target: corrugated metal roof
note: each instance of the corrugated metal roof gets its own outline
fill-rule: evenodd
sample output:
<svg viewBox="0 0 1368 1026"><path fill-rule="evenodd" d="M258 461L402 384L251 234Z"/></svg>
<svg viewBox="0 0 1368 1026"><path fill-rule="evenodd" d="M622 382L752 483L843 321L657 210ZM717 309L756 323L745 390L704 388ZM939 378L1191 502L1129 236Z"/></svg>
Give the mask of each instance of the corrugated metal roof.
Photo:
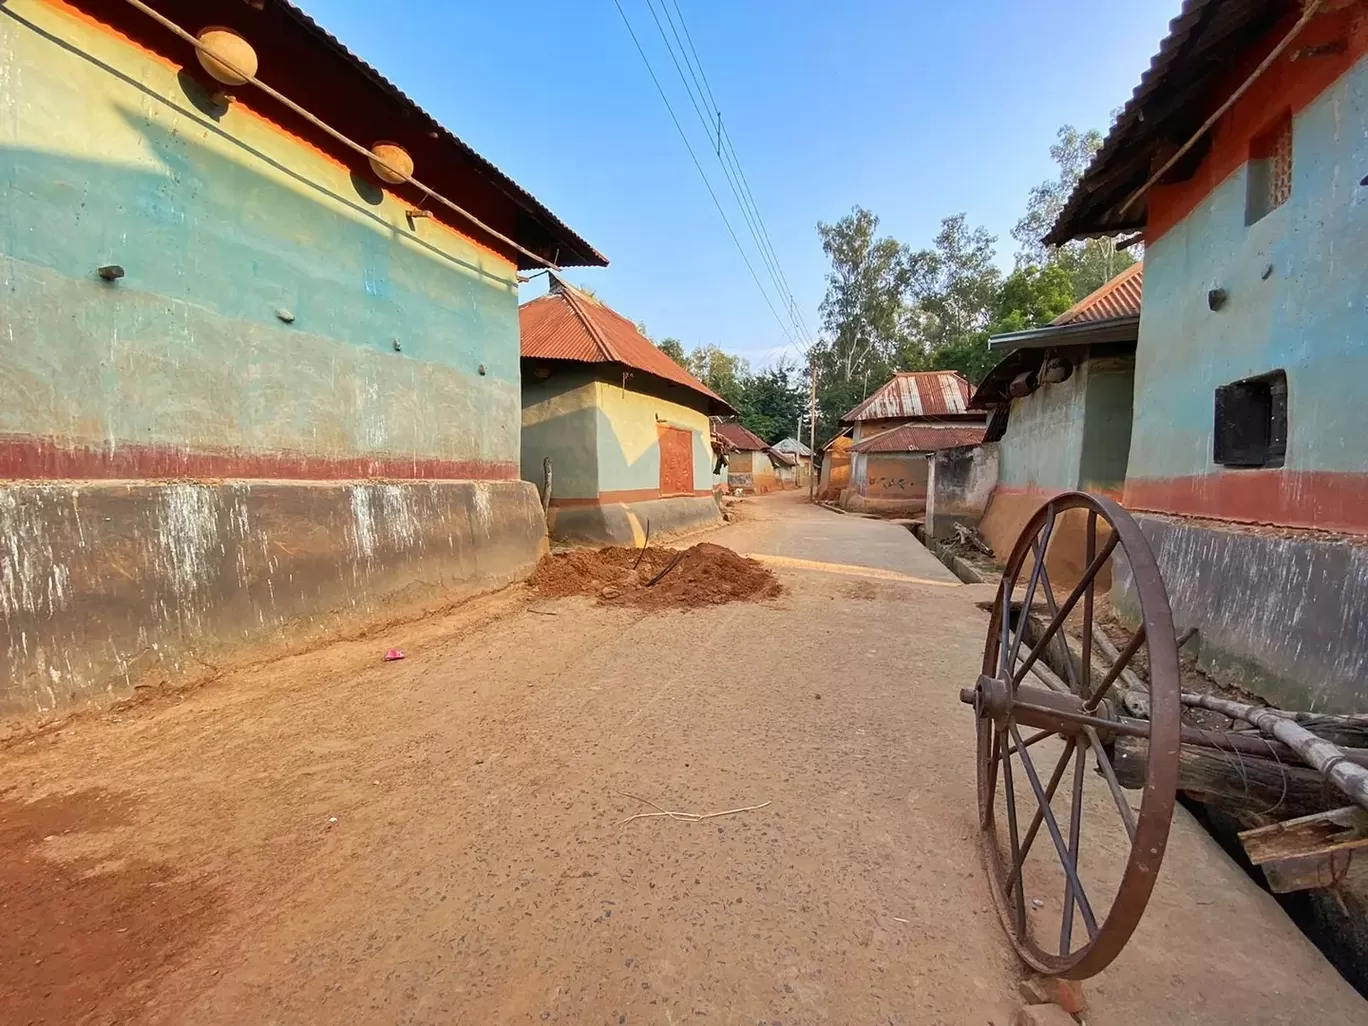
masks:
<svg viewBox="0 0 1368 1026"><path fill-rule="evenodd" d="M922 372L900 372L844 416L843 421L851 421L908 418L960 414L966 413L970 394L970 384L955 371L926 371Z"/></svg>
<svg viewBox="0 0 1368 1026"><path fill-rule="evenodd" d="M970 425L905 424L865 439L851 446L851 452L862 453L921 452L982 443L986 429L984 424Z"/></svg>
<svg viewBox="0 0 1368 1026"><path fill-rule="evenodd" d="M715 432L738 450L748 451L765 450L769 448L763 440L739 423L719 423L714 426Z"/></svg>
<svg viewBox="0 0 1368 1026"><path fill-rule="evenodd" d="M1055 326L1069 324L1138 317L1141 313L1143 278L1143 263L1137 262L1088 295L1051 322Z"/></svg>
<svg viewBox="0 0 1368 1026"><path fill-rule="evenodd" d="M773 448L779 451L794 453L803 456L811 456L812 452L810 448L799 440L792 437L787 437L774 445Z"/></svg>
<svg viewBox="0 0 1368 1026"><path fill-rule="evenodd" d="M708 398L718 410L731 411L730 406L641 334L633 323L602 303L553 276L552 292L521 305L519 310L521 343L521 354L524 358L566 360L589 363L617 363L684 386Z"/></svg>
<svg viewBox="0 0 1368 1026"><path fill-rule="evenodd" d="M320 25L307 13L287 0L277 0L278 4L307 29L311 31L355 65L378 85L427 121L443 137L458 147L506 193L525 210L537 218L549 222L554 234L562 237L563 251L555 262L561 265L608 266L608 260L539 201L490 161L482 156L434 118L396 85Z"/></svg>
<svg viewBox="0 0 1368 1026"><path fill-rule="evenodd" d="M1243 52L1282 20L1301 10L1292 0L1185 0L1179 14L1170 21L1169 32L1079 183L1044 242L1054 246L1082 236L1112 234L1146 226L1148 202L1142 197L1124 215L1119 208L1150 177L1153 157L1194 133L1220 101L1212 102L1211 90L1231 70Z"/></svg>
<svg viewBox="0 0 1368 1026"><path fill-rule="evenodd" d="M772 459L785 466L789 467L793 467L797 465L797 457L793 454L772 447L766 451Z"/></svg>

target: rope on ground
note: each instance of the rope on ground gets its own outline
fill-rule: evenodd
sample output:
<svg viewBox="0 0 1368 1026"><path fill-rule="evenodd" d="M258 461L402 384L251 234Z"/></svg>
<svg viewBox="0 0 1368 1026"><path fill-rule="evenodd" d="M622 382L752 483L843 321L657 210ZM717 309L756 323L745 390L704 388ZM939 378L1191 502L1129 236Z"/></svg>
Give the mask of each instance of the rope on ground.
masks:
<svg viewBox="0 0 1368 1026"><path fill-rule="evenodd" d="M619 825L624 825L638 819L664 817L687 822L696 822L763 809L771 805L773 801L767 801L761 804L704 814L670 811L663 808L655 801L618 790L618 794L650 806L658 811L647 813L639 813L620 820Z"/></svg>

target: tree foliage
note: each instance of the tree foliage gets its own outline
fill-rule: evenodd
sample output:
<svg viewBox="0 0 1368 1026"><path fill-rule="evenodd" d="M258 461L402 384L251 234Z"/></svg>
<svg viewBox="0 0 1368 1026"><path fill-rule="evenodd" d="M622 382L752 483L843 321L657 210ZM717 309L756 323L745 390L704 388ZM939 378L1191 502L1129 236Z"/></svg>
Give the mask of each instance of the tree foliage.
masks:
<svg viewBox="0 0 1368 1026"><path fill-rule="evenodd" d="M986 344L992 335L1041 327L1136 261L1131 253L1118 250L1114 239L1077 240L1056 248L1042 243L1101 144L1101 134L1064 125L1049 150L1057 173L1029 191L1025 213L1010 232L1017 245L1014 271L1004 276L997 263L996 237L961 213L944 218L929 245L917 250L880 231L878 215L858 205L836 222L818 222L817 235L830 265L820 309L820 339L811 347L805 369L783 363L754 373L745 360L713 345L697 346L687 353L678 338L664 338L658 346L738 410L740 421L771 444L794 432L807 407L809 374L815 374L819 442L836 434L842 416L899 370L951 369L977 384L997 359Z"/></svg>
<svg viewBox="0 0 1368 1026"><path fill-rule="evenodd" d="M687 356L682 343L676 338L667 336L656 345L677 364L687 369L689 365Z"/></svg>

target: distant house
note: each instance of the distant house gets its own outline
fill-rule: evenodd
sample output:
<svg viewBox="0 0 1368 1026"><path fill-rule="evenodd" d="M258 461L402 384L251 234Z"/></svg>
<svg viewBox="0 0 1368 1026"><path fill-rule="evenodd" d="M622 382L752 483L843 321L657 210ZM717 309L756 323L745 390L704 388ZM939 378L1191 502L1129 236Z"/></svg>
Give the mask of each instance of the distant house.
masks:
<svg viewBox="0 0 1368 1026"><path fill-rule="evenodd" d="M794 484L800 488L808 487L813 465L813 455L812 450L798 439L791 437L787 437L771 447L773 451L793 458L794 464Z"/></svg>
<svg viewBox="0 0 1368 1026"><path fill-rule="evenodd" d="M983 439L985 422L983 413L969 409L970 384L954 371L900 372L841 418L852 427L850 483L841 493L841 505L856 511L914 513L923 510L926 503L928 473L927 454L939 449L972 444Z"/></svg>
<svg viewBox="0 0 1368 1026"><path fill-rule="evenodd" d="M553 539L576 542L641 544L649 520L653 538L705 526L720 520L712 489L714 459L709 416L732 412L728 404L657 348L628 319L553 275L550 293L520 307L522 359L522 472L524 479L541 484L545 459L551 459L552 479L548 521Z"/></svg>
<svg viewBox="0 0 1368 1026"><path fill-rule="evenodd" d="M770 447L759 437L739 423L722 422L714 425L714 431L735 450L728 456L727 477L727 488L761 494L775 490L781 486L775 467L784 465L784 460L770 454Z"/></svg>
<svg viewBox="0 0 1368 1026"><path fill-rule="evenodd" d="M988 438L997 443L998 480L979 529L1000 556L1009 553L1023 526L1043 501L1060 492L1080 489L1122 498L1131 440L1132 400L1144 278L1143 265L1138 262L1116 276L1045 327L991 337L989 349L1005 354L974 392L970 407L992 414ZM1085 510L1067 514L1049 554L1052 580L1071 584L1086 561L1083 557ZM1079 521L1075 531L1070 516Z"/></svg>
<svg viewBox="0 0 1368 1026"><path fill-rule="evenodd" d="M823 447L818 486L818 498L822 500L837 500L849 484L851 457L849 451L852 444L852 427L846 426Z"/></svg>

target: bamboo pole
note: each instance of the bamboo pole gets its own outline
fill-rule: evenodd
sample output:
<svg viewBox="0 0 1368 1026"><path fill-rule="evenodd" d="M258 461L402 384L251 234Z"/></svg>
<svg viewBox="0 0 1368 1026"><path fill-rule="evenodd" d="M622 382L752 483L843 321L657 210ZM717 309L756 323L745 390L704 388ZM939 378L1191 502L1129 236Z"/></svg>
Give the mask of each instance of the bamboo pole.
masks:
<svg viewBox="0 0 1368 1026"><path fill-rule="evenodd" d="M1287 744L1310 766L1339 788L1360 807L1368 810L1368 770L1349 761L1340 748L1316 736L1295 722L1268 709L1247 705L1210 695L1183 693L1182 704L1209 709L1252 724L1265 735Z"/></svg>

